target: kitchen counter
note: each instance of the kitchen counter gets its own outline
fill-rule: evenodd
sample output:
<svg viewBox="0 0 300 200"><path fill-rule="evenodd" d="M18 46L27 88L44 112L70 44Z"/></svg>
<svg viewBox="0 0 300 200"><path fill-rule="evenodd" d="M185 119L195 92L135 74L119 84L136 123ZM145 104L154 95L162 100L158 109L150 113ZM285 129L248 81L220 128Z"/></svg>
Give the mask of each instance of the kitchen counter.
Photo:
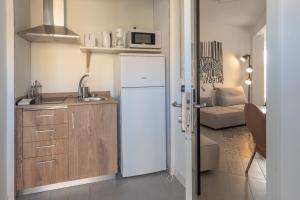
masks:
<svg viewBox="0 0 300 200"><path fill-rule="evenodd" d="M77 98L75 93L43 94L42 102L46 103L21 106L16 106L16 188L19 194L26 193L41 189L46 190L64 188L65 185L72 186L80 184L79 180L92 178L95 179L105 176L115 176L118 172L117 104L117 101L112 98L109 92L98 92L96 97L105 97L105 100L85 102Z"/></svg>
<svg viewBox="0 0 300 200"><path fill-rule="evenodd" d="M77 105L104 104L117 104L118 102L110 96L110 92L94 92L94 94L97 94L97 97L102 97L106 98L105 100L95 101L83 101L83 100L76 97L76 93L53 93L43 94L42 96L45 98L64 98L64 99L63 103L55 103L51 104L47 103L34 104L26 105L16 105L16 108L20 108L27 109L25 108L32 109L41 109L58 108L72 106Z"/></svg>

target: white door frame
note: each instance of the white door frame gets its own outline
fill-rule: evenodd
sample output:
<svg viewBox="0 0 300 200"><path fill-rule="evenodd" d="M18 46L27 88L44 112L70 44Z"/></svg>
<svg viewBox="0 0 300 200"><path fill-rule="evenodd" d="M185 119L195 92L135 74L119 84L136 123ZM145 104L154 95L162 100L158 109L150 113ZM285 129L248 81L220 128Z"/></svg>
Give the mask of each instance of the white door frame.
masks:
<svg viewBox="0 0 300 200"><path fill-rule="evenodd" d="M190 69L184 71L182 75L184 77L190 77L190 80L186 80L185 87L191 89L192 63L192 51L191 47L192 41L192 25L191 0L171 0L170 3L170 64L170 75L171 103L175 101L181 101L180 87L181 83L180 77L181 71L180 67L183 63L184 66L190 66ZM193 193L192 180L192 143L191 134L187 133L181 133L180 127L178 124L178 117L181 110L177 108L171 108L171 173L175 175L186 188L186 200L192 200ZM181 60L182 52L184 52L187 59ZM187 42L183 43L181 41L184 36ZM182 23L183 28L180 26L182 21L186 23ZM181 12L189 13L185 15ZM185 6L183 10L181 6Z"/></svg>
<svg viewBox="0 0 300 200"><path fill-rule="evenodd" d="M298 24L300 20L300 12L299 14L300 1L294 0L267 0L267 49L268 53L267 86L267 108L268 106L267 115L267 200L280 200L299 199L300 161L299 157L300 147L299 143L300 139L299 122L300 102L299 104L300 94L299 90L300 80L299 73L300 37L300 28Z"/></svg>
<svg viewBox="0 0 300 200"><path fill-rule="evenodd" d="M183 63L182 61L183 67L183 75L185 90L185 94L182 100L182 105L184 109L182 109L182 124L186 123L185 132L184 134L185 136L185 193L186 197L185 200L193 200L193 173L192 168L193 164L192 149L192 140L193 124L194 126L193 120L193 116L194 112L192 96L192 80L193 82L192 75L193 70L192 59L192 36L193 32L192 25L193 22L192 17L192 0L183 0L183 28L182 34L183 44L182 42L183 48ZM188 98L190 99L191 103L187 103ZM190 107L190 109L187 108ZM190 121L187 120L190 119Z"/></svg>
<svg viewBox="0 0 300 200"><path fill-rule="evenodd" d="M6 125L7 123L6 130L6 156L7 177L6 175L7 183L7 200L15 200L15 104L14 106L15 100L15 79L14 74L15 76L14 69L14 39L15 35L14 30L14 0L6 0L6 35L7 41L6 45L7 53L7 60L6 71L7 73L6 77L7 87L6 85L7 91L6 101L7 103L7 113L6 120L7 118Z"/></svg>
<svg viewBox="0 0 300 200"><path fill-rule="evenodd" d="M181 60L181 21L180 0L170 0L170 105L176 101L180 101L181 96L180 91L181 82L180 78L181 70L180 72ZM178 122L178 118L180 115L180 109L171 106L170 111L170 118L171 152L171 164L170 171L172 175L175 175L178 180L185 186L185 167L183 162L185 158L184 151L184 136L181 132L180 124Z"/></svg>

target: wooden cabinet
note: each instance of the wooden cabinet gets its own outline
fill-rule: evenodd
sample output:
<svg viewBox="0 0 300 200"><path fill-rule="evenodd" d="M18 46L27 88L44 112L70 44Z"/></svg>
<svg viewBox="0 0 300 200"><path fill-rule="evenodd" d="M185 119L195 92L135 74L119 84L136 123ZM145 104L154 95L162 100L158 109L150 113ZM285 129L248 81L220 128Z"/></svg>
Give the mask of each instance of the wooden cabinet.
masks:
<svg viewBox="0 0 300 200"><path fill-rule="evenodd" d="M24 143L29 142L34 142L51 140L55 139L55 140L59 139L63 139L67 138L68 134L68 125L67 123L65 124L52 125L42 126L24 127L23 130L23 141Z"/></svg>
<svg viewBox="0 0 300 200"><path fill-rule="evenodd" d="M117 173L117 107L113 104L101 104L97 105L89 105L73 106L69 107L69 117L70 121L69 126L69 174L71 180L105 175L109 175Z"/></svg>
<svg viewBox="0 0 300 200"><path fill-rule="evenodd" d="M24 188L29 188L33 187L46 185L60 182L67 181L68 179L68 161L67 154L58 154L60 155L55 155L40 157L35 157L27 159L24 159L23 164L24 184Z"/></svg>
<svg viewBox="0 0 300 200"><path fill-rule="evenodd" d="M16 186L17 190L25 189L78 179L107 175L111 175L116 174L118 170L117 145L117 104L83 104L56 109L49 109L31 110L19 108L16 113L17 121L16 128L17 132L16 179Z"/></svg>
<svg viewBox="0 0 300 200"><path fill-rule="evenodd" d="M37 110L25 109L17 109L17 154L16 161L17 165L16 178L17 176L16 184L17 190L30 188L40 186L66 181L69 179L68 165L68 121L67 108L63 107L60 109L41 109Z"/></svg>
<svg viewBox="0 0 300 200"><path fill-rule="evenodd" d="M23 126L27 127L28 125L29 127L36 126L48 125L59 124L63 124L68 122L67 115L67 109L44 109L46 110L40 109L42 110L27 110L23 112Z"/></svg>
<svg viewBox="0 0 300 200"><path fill-rule="evenodd" d="M61 140L53 140L36 142L28 143L24 143L23 146L23 158L30 158L46 156L62 154L66 154L67 153L68 145L68 140L64 139L59 139Z"/></svg>

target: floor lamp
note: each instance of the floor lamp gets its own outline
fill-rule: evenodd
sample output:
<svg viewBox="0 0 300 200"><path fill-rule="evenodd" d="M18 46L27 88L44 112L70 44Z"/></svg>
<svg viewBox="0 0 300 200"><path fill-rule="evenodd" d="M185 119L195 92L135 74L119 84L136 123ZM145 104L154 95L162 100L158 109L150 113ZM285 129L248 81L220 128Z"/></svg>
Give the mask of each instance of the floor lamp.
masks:
<svg viewBox="0 0 300 200"><path fill-rule="evenodd" d="M251 90L252 80L253 66L251 64L251 55L247 54L245 55L240 58L242 60L240 61L247 62L248 60L248 65L246 69L247 75L248 73L248 77L245 81L245 83L248 87L248 103L251 103Z"/></svg>

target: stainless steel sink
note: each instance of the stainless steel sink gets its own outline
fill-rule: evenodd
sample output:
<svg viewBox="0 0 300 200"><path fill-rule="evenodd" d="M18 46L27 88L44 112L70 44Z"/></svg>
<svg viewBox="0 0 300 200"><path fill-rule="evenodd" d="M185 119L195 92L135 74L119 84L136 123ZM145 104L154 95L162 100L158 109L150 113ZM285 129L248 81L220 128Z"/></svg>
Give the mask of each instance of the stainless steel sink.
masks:
<svg viewBox="0 0 300 200"><path fill-rule="evenodd" d="M42 100L42 104L60 104L64 103L64 102L66 98L62 97L57 97L55 98L43 98Z"/></svg>
<svg viewBox="0 0 300 200"><path fill-rule="evenodd" d="M89 97L87 98L83 98L83 101L87 102L100 101L106 101L109 99L105 97Z"/></svg>

